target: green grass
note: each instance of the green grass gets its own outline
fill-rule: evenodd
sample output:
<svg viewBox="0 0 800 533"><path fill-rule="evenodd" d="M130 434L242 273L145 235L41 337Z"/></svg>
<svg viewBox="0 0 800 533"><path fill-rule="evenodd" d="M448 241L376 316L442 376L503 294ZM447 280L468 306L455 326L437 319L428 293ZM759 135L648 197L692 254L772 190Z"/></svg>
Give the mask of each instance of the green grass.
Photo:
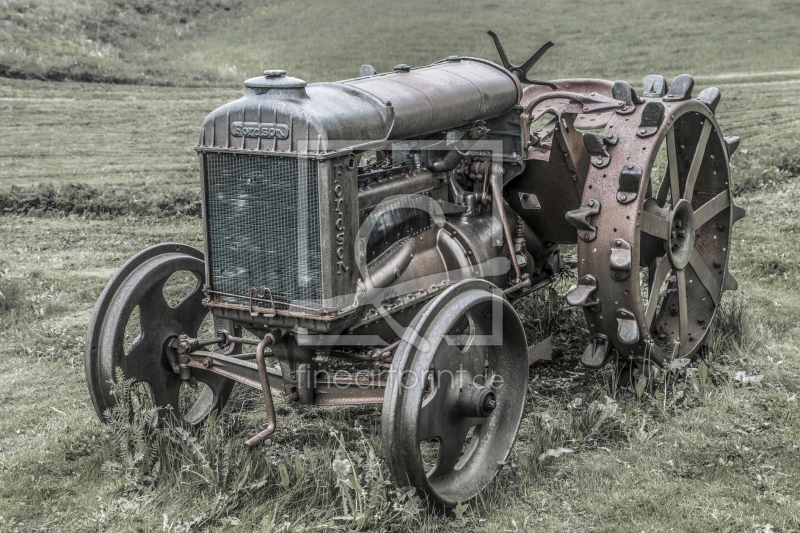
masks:
<svg viewBox="0 0 800 533"><path fill-rule="evenodd" d="M351 529L359 524L335 518L371 499L386 514L365 518L365 529L493 531L799 531L800 360L796 350L800 296L799 154L793 132L800 128L797 5L792 2L655 2L503 4L495 7L450 3L362 4L357 17L339 1L314 3L297 0L230 12L206 2L187 15L190 31L174 36L131 7L145 3L78 3L82 6L105 6L142 34L135 40L107 24L109 46L119 49L107 68L133 82L174 87L0 79L0 209L10 209L0 217L0 359L0 531L169 531L232 530L285 531ZM423 64L453 53L495 58L485 28L499 32L512 58L521 59L547 37L558 44L535 70L536 77L596 76L626 79L636 86L644 74L694 72L698 91L714 83L723 91L718 117L725 134L743 137L733 161L737 202L748 210L733 236L731 270L741 290L724 298L705 359L709 377L695 390L692 371L677 370L651 391L618 390L610 369L594 373L580 367L581 317L573 314L547 322L547 333L556 333L554 361L533 366L523 425L510 462L478 503L446 515L428 512L396 487L373 483L386 473L380 449L380 413L375 407L293 410L278 404L278 428L269 445L247 454L240 444L264 423L264 407L256 392L237 388L224 414L196 436L173 431L151 436L160 464L141 469L119 439L119 423L105 430L95 417L84 379L82 342L94 302L116 269L141 248L170 240L201 247L201 227L190 208L199 193L198 165L193 149L203 117L218 105L241 95L241 81L267 67L282 68L311 82L350 77L366 62L384 71L396 63ZM19 58L26 77L43 79L52 65L89 56L92 48L75 37L90 28L89 19L63 2L31 3L21 20L5 24L0 43L0 64ZM546 315L547 304L526 303L531 339L542 335L531 322ZM347 459L366 495L345 488L341 474ZM741 370L765 375L758 385L741 387L731 377ZM65 19L58 34L41 15L45 9ZM539 456L560 446L574 451L556 458ZM386 501L403 507L402 518L382 506ZM185 3L161 3L178 17ZM575 393L587 394L584 405L569 407ZM118 81L111 75L87 78Z"/></svg>

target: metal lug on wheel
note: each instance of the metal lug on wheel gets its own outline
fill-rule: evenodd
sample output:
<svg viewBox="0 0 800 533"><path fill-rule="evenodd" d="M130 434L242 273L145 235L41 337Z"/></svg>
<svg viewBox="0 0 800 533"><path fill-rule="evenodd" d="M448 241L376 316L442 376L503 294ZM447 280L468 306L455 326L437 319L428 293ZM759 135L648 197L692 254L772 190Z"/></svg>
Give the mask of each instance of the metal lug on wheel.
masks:
<svg viewBox="0 0 800 533"><path fill-rule="evenodd" d="M659 98L663 97L666 92L666 81L664 77L659 75L648 75L643 80L643 97L650 97Z"/></svg>
<svg viewBox="0 0 800 533"><path fill-rule="evenodd" d="M746 216L746 210L743 208L732 203L732 224L737 222Z"/></svg>
<svg viewBox="0 0 800 533"><path fill-rule="evenodd" d="M631 345L637 343L639 340L639 330L637 322L633 313L626 309L619 309L617 312L617 321L618 325L617 330L617 335L622 343Z"/></svg>
<svg viewBox="0 0 800 533"><path fill-rule="evenodd" d="M673 102L681 101L690 99L694 84L694 79L688 74L682 74L675 78L670 85L668 93L663 98L664 101Z"/></svg>
<svg viewBox="0 0 800 533"><path fill-rule="evenodd" d="M721 99L721 93L719 89L715 87L711 87L706 89L705 89L698 95L697 100L703 103L708 106L712 113L715 113L717 107Z"/></svg>
<svg viewBox="0 0 800 533"><path fill-rule="evenodd" d="M741 138L737 136L731 136L729 137L724 137L725 142L728 156L729 159L738 148L740 144Z"/></svg>
<svg viewBox="0 0 800 533"><path fill-rule="evenodd" d="M616 81L612 87L612 98L625 102L625 108L616 110L616 113L622 115L631 115L635 110L635 106L643 103L643 100L640 99L633 88L626 81Z"/></svg>
<svg viewBox="0 0 800 533"><path fill-rule="evenodd" d="M726 269L725 277L724 282L722 289L724 291L734 290L738 290L738 281L731 275L730 271Z"/></svg>
<svg viewBox="0 0 800 533"><path fill-rule="evenodd" d="M584 351L581 359L581 363L588 368L598 369L603 367L610 360L612 344L606 335L599 333L595 333Z"/></svg>
<svg viewBox="0 0 800 533"><path fill-rule="evenodd" d="M617 201L623 204L629 203L633 201L637 198L643 171L639 165L629 163L623 167L620 173L619 180L619 185L617 195Z"/></svg>
<svg viewBox="0 0 800 533"><path fill-rule="evenodd" d="M582 203L580 208L566 213L566 220L577 229L579 240L586 242L590 242L596 238L596 228L588 221L588 217L598 215L601 207L599 200L593 199L587 199Z"/></svg>
<svg viewBox="0 0 800 533"><path fill-rule="evenodd" d="M590 160L593 165L598 168L604 168L609 165L611 158L610 154L606 151L606 145L612 145L617 143L617 137L613 135L607 136L590 132L583 135L584 145L590 155Z"/></svg>
<svg viewBox="0 0 800 533"><path fill-rule="evenodd" d="M580 277L577 287L571 291L566 296L567 304L574 307L590 307L595 305L599 302L590 299L591 295L597 288L597 280L591 275L588 274Z"/></svg>
<svg viewBox="0 0 800 533"><path fill-rule="evenodd" d="M631 245L623 239L617 238L612 241L610 261L610 267L612 271L612 276L615 280L620 281L627 279L630 275L632 258L631 257Z"/></svg>
<svg viewBox="0 0 800 533"><path fill-rule="evenodd" d="M664 117L665 107L661 102L655 101L650 101L645 106L642 112L641 121L636 133L638 137L643 138L649 137L655 134L661 125Z"/></svg>

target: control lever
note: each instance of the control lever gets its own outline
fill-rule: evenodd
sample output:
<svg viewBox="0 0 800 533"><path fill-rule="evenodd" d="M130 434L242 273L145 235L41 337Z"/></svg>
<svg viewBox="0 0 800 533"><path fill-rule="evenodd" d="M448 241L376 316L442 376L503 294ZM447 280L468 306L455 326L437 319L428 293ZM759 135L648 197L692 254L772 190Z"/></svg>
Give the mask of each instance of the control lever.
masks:
<svg viewBox="0 0 800 533"><path fill-rule="evenodd" d="M557 86L549 82L528 79L527 74L530 70L554 44L550 40L543 45L521 65L517 66L511 64L505 51L496 34L492 31L488 31L495 44L503 66L518 78L520 82L524 83L547 86L557 91Z"/></svg>

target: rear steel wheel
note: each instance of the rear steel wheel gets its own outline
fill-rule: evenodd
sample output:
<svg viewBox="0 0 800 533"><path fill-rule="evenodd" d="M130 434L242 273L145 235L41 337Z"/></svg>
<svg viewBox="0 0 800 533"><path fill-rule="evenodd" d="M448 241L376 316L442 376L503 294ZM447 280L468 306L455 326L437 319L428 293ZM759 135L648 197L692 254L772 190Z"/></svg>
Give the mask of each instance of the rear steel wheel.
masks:
<svg viewBox="0 0 800 533"><path fill-rule="evenodd" d="M730 187L729 155L739 140L724 139L713 113L719 92L713 106L698 100L670 101L666 98L649 98L630 115L616 114L605 127L604 136L617 135L617 144L608 148L610 162L593 163L586 180L583 200L599 212L589 219L597 230L596 237L579 231L579 284L597 286L590 297L583 300L588 326L594 338L583 359L593 350L602 355L598 345L610 342L624 360L635 360L640 370L651 360L662 366L667 360L693 356L701 346L724 290L736 288L736 282L727 272L733 223L744 215L744 211L734 205ZM665 170L659 181L650 182L661 146L666 152ZM663 110L663 120L654 126L652 118L643 116L659 107Z"/></svg>
<svg viewBox="0 0 800 533"><path fill-rule="evenodd" d="M111 391L112 382L116 381L116 369L120 368L125 377L148 385L150 397L154 405L159 407L158 418L163 423L170 411L185 425L200 425L211 412L222 408L232 389L234 381L204 370L192 369L192 377L202 384L199 393L190 398L190 404L181 409L181 378L174 372L170 361L169 344L182 333L195 337L208 312L202 304L203 295L204 267L203 254L196 249L180 244L169 243L154 246L140 252L123 265L106 287L95 307L87 333L85 349L85 364L87 384L96 411L101 420L105 411L115 405L116 401ZM165 299L164 286L172 274L187 270L197 282L189 294L172 308ZM137 307L141 332L126 349L126 327ZM214 324L218 326L231 326L228 324Z"/></svg>
<svg viewBox="0 0 800 533"><path fill-rule="evenodd" d="M527 387L527 351L524 331L517 314L495 286L483 280L465 280L449 288L425 306L407 329L395 353L384 399L382 426L384 454L392 474L400 485L411 485L421 490L434 502L447 506L470 500L492 480L504 463L515 440L521 420ZM426 465L425 457L429 443L436 445L435 460Z"/></svg>

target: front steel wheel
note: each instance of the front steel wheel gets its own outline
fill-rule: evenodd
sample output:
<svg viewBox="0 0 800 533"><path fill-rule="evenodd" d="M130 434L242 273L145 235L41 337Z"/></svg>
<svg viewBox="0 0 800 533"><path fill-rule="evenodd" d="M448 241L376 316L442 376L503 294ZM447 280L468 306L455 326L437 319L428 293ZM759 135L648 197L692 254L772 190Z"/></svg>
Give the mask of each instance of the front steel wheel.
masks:
<svg viewBox="0 0 800 533"><path fill-rule="evenodd" d="M183 333L195 338L209 310L203 305L204 262L202 253L186 245L167 243L145 249L125 263L106 287L97 302L88 328L85 347L85 365L87 384L98 417L103 421L105 412L117 403L112 391L117 369L121 369L123 376L137 383L146 383L152 404L158 407L158 420L163 423L170 412L183 424L194 426L201 424L211 412L221 409L231 392L234 381L202 369L192 369L192 376L199 386L196 393L182 395L181 386L183 382L173 368L176 355L169 346ZM189 294L173 307L166 302L164 291L165 285L172 275L181 271L189 273L194 285ZM126 342L126 330L130 321L136 321L137 310L140 333L130 343ZM225 323L214 326L231 326Z"/></svg>
<svg viewBox="0 0 800 533"><path fill-rule="evenodd" d="M390 470L399 484L414 486L426 494L432 501L445 506L453 506L473 498L491 481L506 461L519 429L527 390L527 351L524 331L517 314L496 286L482 280L465 280L449 288L426 305L407 329L393 359L384 400L382 423L383 450Z"/></svg>

